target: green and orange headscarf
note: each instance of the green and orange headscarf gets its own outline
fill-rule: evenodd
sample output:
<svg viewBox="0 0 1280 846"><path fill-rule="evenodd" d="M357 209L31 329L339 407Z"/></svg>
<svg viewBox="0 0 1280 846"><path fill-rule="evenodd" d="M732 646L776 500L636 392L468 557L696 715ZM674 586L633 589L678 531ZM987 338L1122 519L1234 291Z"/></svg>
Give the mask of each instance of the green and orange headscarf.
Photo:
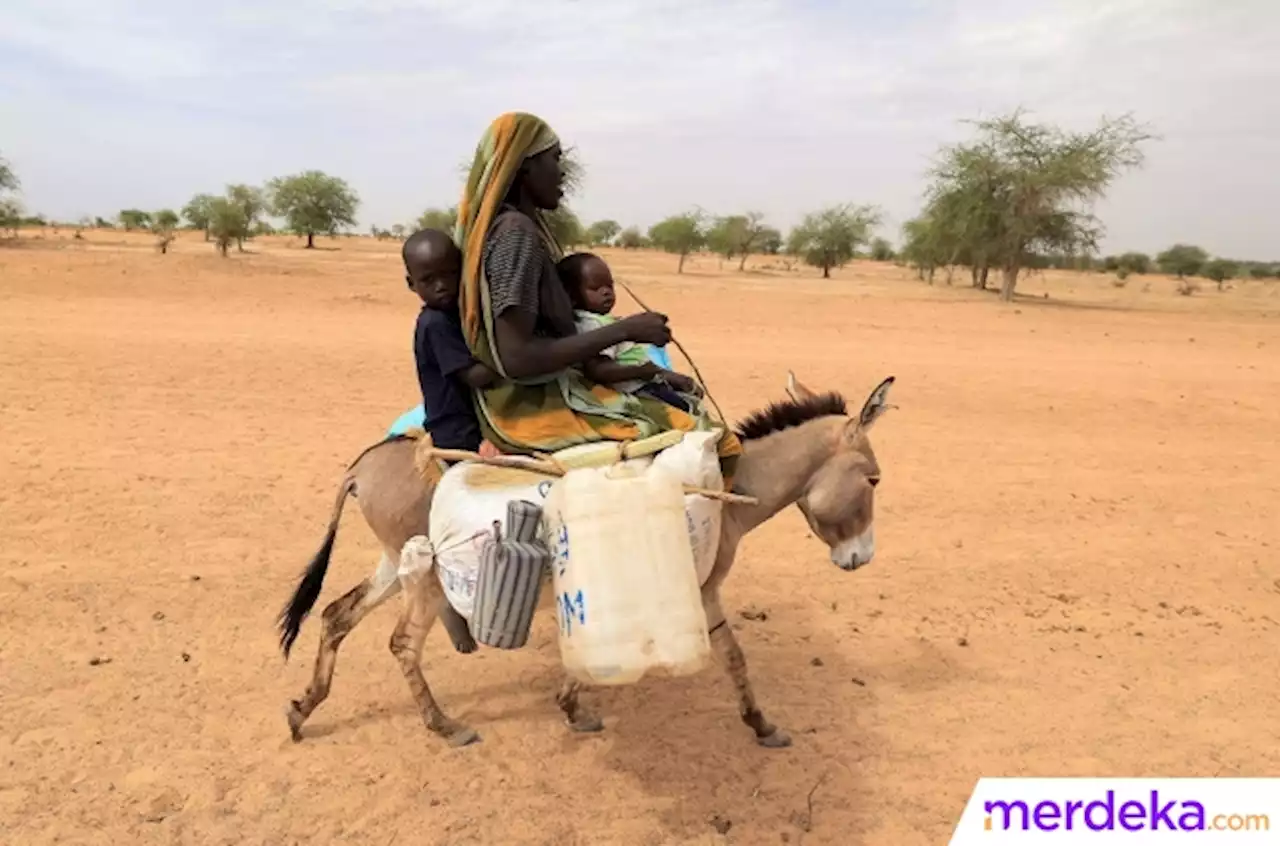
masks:
<svg viewBox="0 0 1280 846"><path fill-rule="evenodd" d="M505 370L491 347L493 329L488 286L484 281L483 258L484 245L490 228L524 161L556 146L560 139L545 121L529 113L509 112L498 117L489 126L478 144L458 211L454 237L463 254L463 266L459 300L464 335L471 351L479 360L505 376ZM553 261L561 258L561 249L540 212L534 216L551 251Z"/></svg>

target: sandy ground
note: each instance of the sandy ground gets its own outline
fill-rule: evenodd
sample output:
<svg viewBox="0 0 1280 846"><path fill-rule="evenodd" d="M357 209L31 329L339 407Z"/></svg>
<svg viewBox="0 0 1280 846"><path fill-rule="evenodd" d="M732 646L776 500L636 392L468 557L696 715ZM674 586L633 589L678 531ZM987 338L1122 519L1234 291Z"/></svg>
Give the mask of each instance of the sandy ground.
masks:
<svg viewBox="0 0 1280 846"><path fill-rule="evenodd" d="M312 719L304 743L290 743L282 709L308 682L319 620L309 619L290 664L277 652L273 620L319 542L342 468L417 399L410 346L415 304L403 286L394 244L343 238L308 253L295 240L271 240L225 260L189 236L161 257L146 238L99 232L73 242L63 234L0 249L0 825L6 843L391 844L944 843L979 775L1277 775L1276 713L1280 712L1280 497L1280 283L1176 297L1169 279L1137 277L1121 291L1102 276L1036 276L1012 306L960 287L927 287L893 265L853 264L830 282L754 262L747 274L703 256L676 278L672 256L612 253L618 273L671 319L734 418L782 395L786 369L859 403L883 376L895 374L894 410L873 433L882 467L875 564L852 575L838 571L792 509L749 538L724 593L765 711L797 741L786 752L759 749L738 719L731 685L720 671L589 694L608 727L601 736L570 736L557 719L554 621L539 620L530 650L456 656L438 629L427 641L426 671L445 707L483 732L482 745L451 751L425 732L386 645L398 605L384 607L346 641L331 698ZM372 535L349 508L319 609L369 572L376 558ZM768 610L763 622L739 616L747 606Z"/></svg>

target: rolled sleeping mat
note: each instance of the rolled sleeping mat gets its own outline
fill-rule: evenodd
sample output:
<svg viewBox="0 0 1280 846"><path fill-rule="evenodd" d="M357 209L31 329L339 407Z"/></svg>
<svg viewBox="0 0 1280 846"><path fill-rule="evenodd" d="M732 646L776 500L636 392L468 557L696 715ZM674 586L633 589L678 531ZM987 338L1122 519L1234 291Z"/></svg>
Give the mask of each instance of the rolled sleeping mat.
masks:
<svg viewBox="0 0 1280 846"><path fill-rule="evenodd" d="M546 545L537 539L542 509L530 502L515 499L508 506L505 537L495 521L494 534L482 546L474 608L470 623L470 632L477 642L500 649L518 649L526 644L530 635L533 616L537 606L544 573L550 562L551 554Z"/></svg>

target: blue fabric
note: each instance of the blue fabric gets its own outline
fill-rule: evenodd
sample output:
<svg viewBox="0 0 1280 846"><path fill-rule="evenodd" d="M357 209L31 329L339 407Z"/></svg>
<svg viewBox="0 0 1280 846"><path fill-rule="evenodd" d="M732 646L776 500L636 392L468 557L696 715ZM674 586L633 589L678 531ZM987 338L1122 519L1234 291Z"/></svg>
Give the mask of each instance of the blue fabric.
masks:
<svg viewBox="0 0 1280 846"><path fill-rule="evenodd" d="M425 418L424 406L420 404L414 408L403 413L392 425L388 431L388 437L404 434L409 428L424 428Z"/></svg>
<svg viewBox="0 0 1280 846"><path fill-rule="evenodd" d="M666 370L673 370L669 354L665 348L652 345L647 345L647 350L649 358L658 366Z"/></svg>

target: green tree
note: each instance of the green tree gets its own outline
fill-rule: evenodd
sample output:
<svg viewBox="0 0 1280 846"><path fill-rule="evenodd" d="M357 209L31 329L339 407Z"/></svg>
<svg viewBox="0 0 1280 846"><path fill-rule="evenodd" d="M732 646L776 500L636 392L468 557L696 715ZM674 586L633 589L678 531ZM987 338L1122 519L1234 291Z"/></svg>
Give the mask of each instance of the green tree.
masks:
<svg viewBox="0 0 1280 846"><path fill-rule="evenodd" d="M17 192L20 187L20 182L9 162L0 156L0 192L5 191Z"/></svg>
<svg viewBox="0 0 1280 846"><path fill-rule="evenodd" d="M202 193L194 196L183 208L181 212L182 217L187 220L192 228L204 231L205 241L210 240L210 221L211 215L210 206L215 197L211 195Z"/></svg>
<svg viewBox="0 0 1280 846"><path fill-rule="evenodd" d="M1027 123L1020 110L1006 116L976 122L977 139L943 148L939 163L931 169L926 213L939 227L932 233L952 258L948 263L964 258L982 273L984 288L986 267L998 267L1002 273L1001 298L1012 300L1018 277L1032 255L1095 249L1103 229L1089 210L1120 174L1143 163L1142 144L1153 136L1127 116L1103 120L1090 132L1072 134L1054 126Z"/></svg>
<svg viewBox="0 0 1280 846"><path fill-rule="evenodd" d="M664 219L650 228L649 239L653 245L665 251L679 256L677 272L682 273L685 260L689 254L701 248L706 243L706 234L702 215L697 212L689 212Z"/></svg>
<svg viewBox="0 0 1280 846"><path fill-rule="evenodd" d="M824 278L830 278L830 268L842 266L854 257L859 246L867 242L872 229L880 224L881 214L875 207L844 204L808 214L792 232L788 240L788 252L803 259L808 264L822 269Z"/></svg>
<svg viewBox="0 0 1280 846"><path fill-rule="evenodd" d="M119 212L118 217L126 232L150 227L151 217L149 213L145 211L137 209L126 209Z"/></svg>
<svg viewBox="0 0 1280 846"><path fill-rule="evenodd" d="M8 161L0 156L0 230L11 230L15 236L22 212L21 205L16 196L5 196L9 192L16 195L20 187L20 182Z"/></svg>
<svg viewBox="0 0 1280 846"><path fill-rule="evenodd" d="M179 215L170 209L163 209L151 215L150 229L157 237L156 246L162 254L166 254L169 246L174 240L174 230L180 221Z"/></svg>
<svg viewBox="0 0 1280 846"><path fill-rule="evenodd" d="M1203 265L1202 273L1205 277L1216 282L1219 291L1223 291L1226 280L1236 278L1239 273L1239 267L1237 262L1222 258L1214 258Z"/></svg>
<svg viewBox="0 0 1280 846"><path fill-rule="evenodd" d="M180 219L177 213L170 209L163 209L156 212L152 215L152 222L153 228L173 230L179 225Z"/></svg>
<svg viewBox="0 0 1280 846"><path fill-rule="evenodd" d="M592 223L586 230L585 237L588 244L592 246L606 246L612 243L617 238L621 231L621 226L614 220L602 220Z"/></svg>
<svg viewBox="0 0 1280 846"><path fill-rule="evenodd" d="M1273 266L1260 262L1251 262L1248 267L1248 271L1250 276L1255 279L1264 279L1276 275L1278 269L1280 269L1280 265Z"/></svg>
<svg viewBox="0 0 1280 846"><path fill-rule="evenodd" d="M897 257L891 243L886 239L882 237L878 237L872 240L870 248L870 255L873 260L881 262L892 261Z"/></svg>
<svg viewBox="0 0 1280 846"><path fill-rule="evenodd" d="M1117 258L1118 268L1126 270L1130 273L1141 274L1149 273L1152 265L1151 258L1146 254L1138 252L1126 252Z"/></svg>
<svg viewBox="0 0 1280 846"><path fill-rule="evenodd" d="M252 186L240 184L226 186L226 195L229 200L240 208L244 222L242 229L243 234L237 238L238 250L242 252L244 240L252 235L255 230L255 226L268 207L264 193L261 189Z"/></svg>
<svg viewBox="0 0 1280 846"><path fill-rule="evenodd" d="M445 232L453 237L457 219L457 206L446 209L430 208L423 212L416 221L416 230L433 229Z"/></svg>
<svg viewBox="0 0 1280 846"><path fill-rule="evenodd" d="M355 216L359 203L358 195L345 181L316 170L309 170L296 175L273 179L268 183L267 190L272 210L276 215L285 219L290 230L307 238L306 248L313 248L315 234L335 235L340 230L355 225Z"/></svg>
<svg viewBox="0 0 1280 846"><path fill-rule="evenodd" d="M212 197L209 206L209 232L219 253L227 258L230 245L246 237L248 228L243 208L228 197Z"/></svg>
<svg viewBox="0 0 1280 846"><path fill-rule="evenodd" d="M1198 246L1183 244L1176 244L1156 256L1156 263L1164 274L1176 275L1180 279L1186 276L1194 276L1199 274L1209 258L1207 252Z"/></svg>
<svg viewBox="0 0 1280 846"><path fill-rule="evenodd" d="M767 226L762 229L759 240L759 250L762 254L773 255L777 255L783 248L785 243L781 232L775 228Z"/></svg>
<svg viewBox="0 0 1280 846"><path fill-rule="evenodd" d="M649 246L648 241L639 229L639 227L627 227L617 236L617 244L624 249L640 249Z"/></svg>
<svg viewBox="0 0 1280 846"><path fill-rule="evenodd" d="M399 240L404 240L406 235L406 227L402 224L397 223L392 225L390 231L391 236Z"/></svg>
<svg viewBox="0 0 1280 846"><path fill-rule="evenodd" d="M742 215L734 215L717 218L706 233L706 245L713 251L730 259L736 256L740 258L739 271L744 270L746 261L752 251L758 249L768 228L763 222L763 214L754 210Z"/></svg>
<svg viewBox="0 0 1280 846"><path fill-rule="evenodd" d="M549 229L559 245L566 250L570 250L586 242L585 230L577 216L566 205L562 205L557 209L546 214L546 221Z"/></svg>

